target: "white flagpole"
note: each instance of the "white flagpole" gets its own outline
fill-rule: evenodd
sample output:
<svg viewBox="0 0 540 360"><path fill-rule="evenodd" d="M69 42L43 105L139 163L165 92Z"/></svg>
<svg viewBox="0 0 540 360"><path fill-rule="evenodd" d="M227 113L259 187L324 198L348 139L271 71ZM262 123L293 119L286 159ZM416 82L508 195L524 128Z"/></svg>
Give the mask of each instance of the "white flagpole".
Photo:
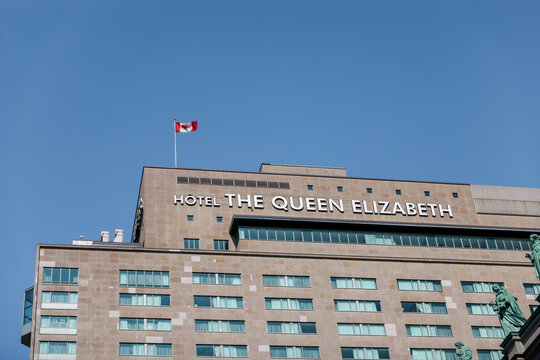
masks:
<svg viewBox="0 0 540 360"><path fill-rule="evenodd" d="M174 138L174 146L175 164L175 168L177 168L177 154L176 137L176 121L174 118L173 122Z"/></svg>

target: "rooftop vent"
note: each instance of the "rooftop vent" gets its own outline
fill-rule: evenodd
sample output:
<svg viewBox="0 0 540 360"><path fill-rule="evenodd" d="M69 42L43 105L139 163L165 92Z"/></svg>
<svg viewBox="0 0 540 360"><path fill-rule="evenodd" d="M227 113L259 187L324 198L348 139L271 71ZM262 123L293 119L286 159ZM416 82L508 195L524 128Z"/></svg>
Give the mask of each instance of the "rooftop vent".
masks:
<svg viewBox="0 0 540 360"><path fill-rule="evenodd" d="M115 229L115 234L114 241L115 243L119 242L119 243L123 242L123 230L121 229Z"/></svg>
<svg viewBox="0 0 540 360"><path fill-rule="evenodd" d="M103 242L109 242L109 232L107 231L101 231L101 239L99 239Z"/></svg>

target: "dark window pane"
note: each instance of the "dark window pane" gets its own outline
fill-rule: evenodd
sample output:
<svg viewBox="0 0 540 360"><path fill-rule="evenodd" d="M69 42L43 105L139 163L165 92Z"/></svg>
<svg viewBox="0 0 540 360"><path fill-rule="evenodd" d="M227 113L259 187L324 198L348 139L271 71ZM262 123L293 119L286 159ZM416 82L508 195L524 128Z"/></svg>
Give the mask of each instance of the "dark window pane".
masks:
<svg viewBox="0 0 540 360"><path fill-rule="evenodd" d="M315 323L300 323L300 328L302 333L308 334L312 334L316 333L316 327Z"/></svg>
<svg viewBox="0 0 540 360"><path fill-rule="evenodd" d="M403 312L408 313L408 312L413 313L417 312L417 308L416 303L412 302L402 302L402 308Z"/></svg>
<svg viewBox="0 0 540 360"><path fill-rule="evenodd" d="M404 246L409 246L411 245L410 236L411 235L405 234L404 234L400 237L402 238L402 242Z"/></svg>
<svg viewBox="0 0 540 360"><path fill-rule="evenodd" d="M261 240L267 240L267 235L266 230L265 228L262 228L258 229L258 239Z"/></svg>
<svg viewBox="0 0 540 360"><path fill-rule="evenodd" d="M209 296L194 296L194 303L195 307L210 307L211 303L211 300Z"/></svg>
<svg viewBox="0 0 540 360"><path fill-rule="evenodd" d="M327 243L330 242L330 235L328 231L322 231L321 233L323 242Z"/></svg>
<svg viewBox="0 0 540 360"><path fill-rule="evenodd" d="M43 277L43 283L50 283L52 280L52 268L44 268Z"/></svg>
<svg viewBox="0 0 540 360"><path fill-rule="evenodd" d="M389 353L389 349L383 348L379 348L378 351L379 359L390 359Z"/></svg>
<svg viewBox="0 0 540 360"><path fill-rule="evenodd" d="M258 240L258 229L256 228L249 228L249 239L256 240Z"/></svg>
<svg viewBox="0 0 540 360"><path fill-rule="evenodd" d="M293 231L291 230L285 230L285 240L287 241L291 241L295 240L293 238Z"/></svg>
<svg viewBox="0 0 540 360"><path fill-rule="evenodd" d="M196 354L197 356L201 356L212 357L213 355L213 345L196 345Z"/></svg>
<svg viewBox="0 0 540 360"><path fill-rule="evenodd" d="M60 278L61 274L60 268L53 268L52 271L52 282L54 283L58 283L60 282Z"/></svg>
<svg viewBox="0 0 540 360"><path fill-rule="evenodd" d="M487 242L485 238L481 238L477 239L479 240L479 247L483 249L486 249L487 247Z"/></svg>
<svg viewBox="0 0 540 360"><path fill-rule="evenodd" d="M234 186L244 187L245 185L245 181L243 180L234 180Z"/></svg>
<svg viewBox="0 0 540 360"><path fill-rule="evenodd" d="M64 284L68 284L69 282L69 269L67 268L62 268L61 271L61 283Z"/></svg>
<svg viewBox="0 0 540 360"><path fill-rule="evenodd" d="M353 348L348 348L342 347L341 350L342 354L342 358L345 359L354 359L354 353Z"/></svg>

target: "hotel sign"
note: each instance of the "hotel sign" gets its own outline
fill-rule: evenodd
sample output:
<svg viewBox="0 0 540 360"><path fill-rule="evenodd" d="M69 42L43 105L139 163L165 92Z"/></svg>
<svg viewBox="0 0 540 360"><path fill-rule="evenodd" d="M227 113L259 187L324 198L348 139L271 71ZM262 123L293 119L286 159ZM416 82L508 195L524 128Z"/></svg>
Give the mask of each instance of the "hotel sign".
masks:
<svg viewBox="0 0 540 360"><path fill-rule="evenodd" d="M314 197L283 196L279 195L268 198L262 195L240 194L232 194L228 193L224 194L222 198L211 196L195 196L190 193L186 195L174 195L174 205L188 206L213 207L227 206L231 208L264 209L266 204L270 204L275 210L286 212L292 211L297 212L305 211L309 212L332 213L343 213L348 212L356 214L395 215L400 214L404 216L439 217L443 218L446 216L453 218L452 210L450 205L436 204L429 203L395 202L371 200L349 200Z"/></svg>

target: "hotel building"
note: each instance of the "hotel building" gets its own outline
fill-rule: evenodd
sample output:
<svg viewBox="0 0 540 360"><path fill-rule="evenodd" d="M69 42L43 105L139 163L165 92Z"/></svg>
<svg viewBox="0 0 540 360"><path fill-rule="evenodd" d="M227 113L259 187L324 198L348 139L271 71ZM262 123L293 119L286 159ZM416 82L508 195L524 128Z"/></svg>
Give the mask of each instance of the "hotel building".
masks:
<svg viewBox="0 0 540 360"><path fill-rule="evenodd" d="M74 240L72 245L39 244L37 248L34 284L26 291L22 342L30 347L30 359L142 359L167 357L177 359L241 358L258 359L456 359L454 343L459 339L472 349L475 359L499 360L503 338L499 320L488 305L494 298L490 285L501 282L515 297L527 318L536 307L540 286L530 261L524 256L530 250L529 235L540 231L540 189L413 181L355 178L347 176L344 168L314 167L262 164L258 172L147 167L143 170L130 241L123 241L122 231L117 231L113 240L103 231L99 241Z"/></svg>

